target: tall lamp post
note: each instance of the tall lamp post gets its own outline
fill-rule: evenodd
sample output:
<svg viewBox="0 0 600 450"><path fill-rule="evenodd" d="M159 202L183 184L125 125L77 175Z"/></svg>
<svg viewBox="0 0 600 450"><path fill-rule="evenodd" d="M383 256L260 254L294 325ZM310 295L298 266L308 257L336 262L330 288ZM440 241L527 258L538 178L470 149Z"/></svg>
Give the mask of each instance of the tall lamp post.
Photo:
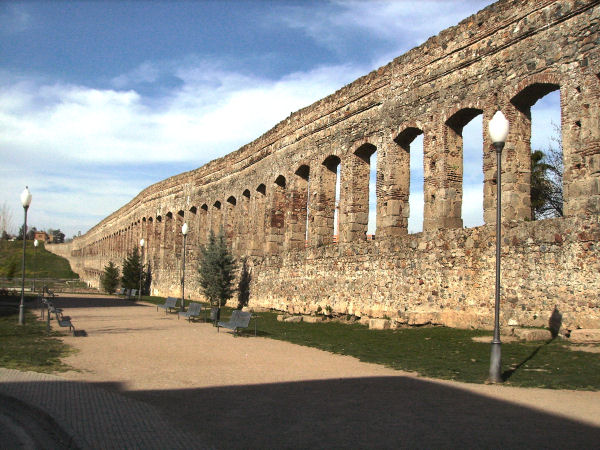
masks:
<svg viewBox="0 0 600 450"><path fill-rule="evenodd" d="M20 199L24 209L23 241L22 271L22 282L21 297L19 309L19 325L24 325L24 296L25 274L26 241L27 229L27 213L31 202L32 196L27 186L22 192L20 196Z"/></svg>
<svg viewBox="0 0 600 450"><path fill-rule="evenodd" d="M34 261L33 267L34 265L33 276L33 290L35 296L35 292L36 272L36 251L39 244L38 240L36 239L34 239L33 246L34 244L33 263Z"/></svg>
<svg viewBox="0 0 600 450"><path fill-rule="evenodd" d="M499 323L500 303L500 272L501 250L501 156L509 130L509 123L501 111L497 111L494 115L488 126L489 134L496 152L497 158L497 196L496 219L496 260L495 301L494 332L491 347L491 352L489 376L489 381L493 383L502 383L501 366L501 347Z"/></svg>
<svg viewBox="0 0 600 450"><path fill-rule="evenodd" d="M145 242L146 241L142 238L140 241L140 247L141 251L140 260L141 261L140 268L139 286L138 295L138 301L141 301L142 286L143 270L143 263L144 259L143 258L143 254Z"/></svg>
<svg viewBox="0 0 600 450"><path fill-rule="evenodd" d="M181 290L182 297L181 308L182 313L185 307L185 298L184 294L185 286L185 267L186 245L186 241L188 230L188 226L185 222L182 227L183 241L183 247L182 252L183 256L182 259L182 267Z"/></svg>

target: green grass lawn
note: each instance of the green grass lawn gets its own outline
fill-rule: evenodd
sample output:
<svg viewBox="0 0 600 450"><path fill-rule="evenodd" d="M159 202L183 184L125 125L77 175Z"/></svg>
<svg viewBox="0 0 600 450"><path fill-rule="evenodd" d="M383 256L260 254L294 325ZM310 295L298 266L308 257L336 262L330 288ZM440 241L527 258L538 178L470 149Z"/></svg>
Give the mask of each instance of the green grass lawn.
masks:
<svg viewBox="0 0 600 450"><path fill-rule="evenodd" d="M26 241L26 278L47 278L76 279L80 277L72 271L69 263L66 259L47 251L42 242L34 251L33 241ZM11 265L16 267L16 271L13 275L19 279L21 276L22 250L23 241L0 241L0 277L8 277Z"/></svg>
<svg viewBox="0 0 600 450"><path fill-rule="evenodd" d="M491 336L491 332L476 330L462 330L443 327L424 327L393 330L370 330L364 325L334 322L314 323L291 323L277 322L275 313L259 313L258 325L259 335L317 348L334 353L352 356L362 361L380 364L396 369L415 372L428 377L476 383L485 383L488 375L490 356L490 344L472 341L473 336ZM557 339L547 342L515 342L502 344L503 370L507 385L563 389L600 390L600 354L569 350L567 343ZM252 325L243 335L252 336L254 332Z"/></svg>
<svg viewBox="0 0 600 450"><path fill-rule="evenodd" d="M0 366L6 368L48 373L67 370L71 368L61 362L60 358L68 355L72 350L58 339L60 332L51 332L50 336L46 336L46 327L45 323L37 319L34 313L26 310L25 325L18 325L18 309L11 307L0 306Z"/></svg>

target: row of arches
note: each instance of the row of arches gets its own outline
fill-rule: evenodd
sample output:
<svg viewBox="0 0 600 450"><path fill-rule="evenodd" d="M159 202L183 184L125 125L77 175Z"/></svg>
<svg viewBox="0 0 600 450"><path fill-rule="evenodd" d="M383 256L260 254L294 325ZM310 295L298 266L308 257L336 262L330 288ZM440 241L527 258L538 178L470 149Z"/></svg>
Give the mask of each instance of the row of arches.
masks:
<svg viewBox="0 0 600 450"><path fill-rule="evenodd" d="M210 230L217 232L222 227L236 254L259 256L339 242L344 243L364 241L372 226L378 238L409 233L410 212L413 208L411 185L419 183L413 180L411 167L416 143L422 142L422 226L424 230L463 227L465 165L464 160L464 129L477 118L485 126L500 104L510 123L511 129L503 156L503 217L508 220L531 219L530 198L531 108L538 100L555 91L560 93L561 128L568 126L568 135L562 139L565 161L570 161L579 133L596 136L597 109L582 110L571 100L568 107L561 98L585 95L587 90L599 89L588 80L584 83L561 83L557 76L543 73L520 85L518 91L504 103L496 95L484 101L458 106L439 121L409 121L391 131L382 130L349 146L347 151L339 150L311 160L300 160L286 172L275 173L249 186L233 188L226 194L223 188L201 187L187 199L186 206L176 210L144 216L79 250L82 254L98 255L104 259L119 259L143 237L147 241L146 256L153 264L166 270L174 269L182 250L181 227L185 221L190 227L190 251L204 243ZM496 186L495 155L483 126L481 126L480 185L483 222L494 222ZM569 165L565 173L566 185L577 176ZM565 202L571 202L572 213L579 203L568 197L568 188Z"/></svg>

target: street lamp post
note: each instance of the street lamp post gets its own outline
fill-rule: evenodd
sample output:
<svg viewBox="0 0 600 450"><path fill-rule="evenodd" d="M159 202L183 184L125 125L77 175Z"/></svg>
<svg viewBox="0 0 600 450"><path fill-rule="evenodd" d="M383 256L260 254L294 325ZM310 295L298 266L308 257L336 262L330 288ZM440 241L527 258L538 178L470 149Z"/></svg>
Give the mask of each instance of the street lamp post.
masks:
<svg viewBox="0 0 600 450"><path fill-rule="evenodd" d="M489 376L489 382L494 383L502 383L501 366L501 347L499 323L500 303L500 272L501 250L501 156L509 130L509 123L501 111L497 111L494 115L488 126L489 134L496 152L497 158L497 196L496 219L496 262L495 299L494 332L491 347L491 352Z"/></svg>
<svg viewBox="0 0 600 450"><path fill-rule="evenodd" d="M185 267L186 245L186 241L188 230L188 226L185 222L182 227L183 241L183 245L182 254L183 252L182 261L182 266L181 289L182 298L181 305L181 311L183 312L185 308L185 297L184 293L185 289Z"/></svg>
<svg viewBox="0 0 600 450"><path fill-rule="evenodd" d="M38 240L36 239L34 239L33 245L34 243L33 262L34 269L33 272L33 290L35 296L35 292L36 272L36 251L39 244Z"/></svg>
<svg viewBox="0 0 600 450"><path fill-rule="evenodd" d="M27 186L22 192L20 196L20 199L24 209L23 241L22 271L22 282L21 297L19 309L19 325L24 325L24 296L25 274L26 243L27 227L27 213L31 202L32 196Z"/></svg>
<svg viewBox="0 0 600 450"><path fill-rule="evenodd" d="M141 264L140 265L139 289L138 294L138 301L141 301L142 284L143 272L143 263L144 259L143 258L143 254L145 242L146 241L142 238L140 241L141 254L140 257Z"/></svg>

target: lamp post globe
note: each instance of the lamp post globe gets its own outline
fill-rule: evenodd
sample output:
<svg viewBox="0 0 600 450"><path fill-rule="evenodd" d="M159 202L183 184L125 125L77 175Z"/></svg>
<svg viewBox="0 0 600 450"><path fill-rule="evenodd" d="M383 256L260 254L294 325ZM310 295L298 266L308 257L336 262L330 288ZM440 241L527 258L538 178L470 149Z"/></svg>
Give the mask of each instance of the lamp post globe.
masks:
<svg viewBox="0 0 600 450"><path fill-rule="evenodd" d="M509 122L501 111L497 111L489 122L488 127L489 134L493 144L500 143L504 144L508 135L509 129Z"/></svg>
<svg viewBox="0 0 600 450"><path fill-rule="evenodd" d="M181 230L183 235L182 264L181 292L182 297L181 300L181 311L183 312L185 309L185 268L186 246L186 240L189 229L187 223L184 223Z"/></svg>
<svg viewBox="0 0 600 450"><path fill-rule="evenodd" d="M143 253L145 242L146 241L142 238L139 243L141 251L140 258L140 271L139 284L138 297L138 301L142 300L141 299L142 286L143 270Z"/></svg>
<svg viewBox="0 0 600 450"><path fill-rule="evenodd" d="M497 111L488 124L488 131L497 155L497 194L496 217L496 253L495 282L494 328L493 337L491 346L490 367L488 380L492 383L499 383L503 382L501 370L501 345L499 324L500 304L500 273L501 251L501 156L509 130L509 122L501 111Z"/></svg>
<svg viewBox="0 0 600 450"><path fill-rule="evenodd" d="M28 209L31 203L32 196L27 186L22 192L20 198L24 211L23 237L22 235L23 243L22 268L22 275L21 298L19 308L19 317L18 321L19 325L24 325L24 296L25 274L26 241L27 231L27 215Z"/></svg>

